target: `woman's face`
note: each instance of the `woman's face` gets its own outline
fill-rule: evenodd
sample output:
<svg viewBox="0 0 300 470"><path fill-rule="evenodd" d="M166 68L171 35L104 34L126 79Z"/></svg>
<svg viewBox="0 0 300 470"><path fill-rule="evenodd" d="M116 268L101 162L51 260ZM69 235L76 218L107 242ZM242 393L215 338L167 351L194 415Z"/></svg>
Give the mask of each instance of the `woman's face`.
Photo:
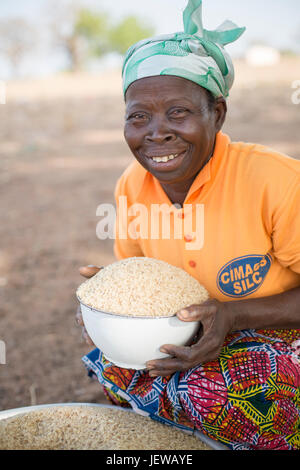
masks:
<svg viewBox="0 0 300 470"><path fill-rule="evenodd" d="M193 179L205 164L213 152L216 134L222 127L226 114L226 103L224 99L218 99L214 106L209 105L207 92L197 84L183 78L172 76L156 76L138 80L131 84L126 93L126 117L124 135L130 149L139 163L162 183L169 184L180 184Z"/></svg>

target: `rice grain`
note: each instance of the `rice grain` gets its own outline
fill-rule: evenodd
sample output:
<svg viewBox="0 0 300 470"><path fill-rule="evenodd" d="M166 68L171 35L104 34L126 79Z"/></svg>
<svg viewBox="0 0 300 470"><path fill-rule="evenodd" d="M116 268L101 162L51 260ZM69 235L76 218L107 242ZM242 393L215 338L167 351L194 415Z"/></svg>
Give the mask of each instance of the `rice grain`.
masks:
<svg viewBox="0 0 300 470"><path fill-rule="evenodd" d="M150 418L138 415L134 413L119 409L81 406L58 406L41 409L0 421L0 450L7 450L212 450L196 437L174 428L154 421Z"/></svg>
<svg viewBox="0 0 300 470"><path fill-rule="evenodd" d="M97 274L80 285L76 292L80 301L89 306L98 310L119 315L142 317L169 317L175 315L178 310L193 304L199 304L208 299L208 292L198 281L182 269L156 259L144 257L133 257L113 263L101 270Z"/></svg>

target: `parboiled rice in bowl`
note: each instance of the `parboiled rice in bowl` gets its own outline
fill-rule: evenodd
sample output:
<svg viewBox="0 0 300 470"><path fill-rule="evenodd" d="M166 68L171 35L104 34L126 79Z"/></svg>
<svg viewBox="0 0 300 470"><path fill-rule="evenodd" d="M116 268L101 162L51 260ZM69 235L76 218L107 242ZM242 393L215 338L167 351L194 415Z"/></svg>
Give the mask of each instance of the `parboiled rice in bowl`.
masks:
<svg viewBox="0 0 300 470"><path fill-rule="evenodd" d="M135 257L116 262L100 270L97 274L80 285L77 291L77 297L80 302L83 319L88 333L95 344L103 353L108 360L121 367L136 369L144 369L147 360L168 357L158 349L164 344L185 345L192 340L199 327L198 322L184 322L177 319L176 312L185 307L195 304L199 304L208 299L208 292L198 281L183 270L160 260L144 257Z"/></svg>
<svg viewBox="0 0 300 470"><path fill-rule="evenodd" d="M208 299L208 294L205 288L194 278L182 269L157 259L144 257L133 257L113 263L102 269L94 276L79 286L77 293L79 300L88 306L98 310L118 315L144 317L166 317L175 315L180 309L193 304L198 304Z"/></svg>

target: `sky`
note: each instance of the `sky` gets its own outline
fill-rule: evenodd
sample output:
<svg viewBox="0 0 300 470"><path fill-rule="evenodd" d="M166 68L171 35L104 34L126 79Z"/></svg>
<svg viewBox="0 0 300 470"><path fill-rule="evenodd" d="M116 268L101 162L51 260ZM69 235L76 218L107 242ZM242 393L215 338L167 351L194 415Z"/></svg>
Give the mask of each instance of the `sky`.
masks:
<svg viewBox="0 0 300 470"><path fill-rule="evenodd" d="M300 0L253 0L249 1L233 0L203 0L203 20L205 29L214 29L226 19L230 19L240 26L246 26L247 30L241 38L234 44L227 46L229 52L234 57L242 54L250 43L258 40L281 49L296 49L296 33L300 34ZM81 4L107 12L112 19L118 20L127 15L134 14L152 25L155 29L155 34L162 34L182 30L182 13L188 0L80 0ZM22 17L27 19L41 27L47 20L47 4L57 4L57 0L0 0L0 18L17 17ZM46 62L43 52L39 51L39 56L29 58L27 66L34 73L44 73L63 66L64 58L57 52L55 56L48 57ZM5 75L5 64L0 62L0 74ZM77 0L60 0L60 3L69 3ZM298 44L300 49L300 40Z"/></svg>

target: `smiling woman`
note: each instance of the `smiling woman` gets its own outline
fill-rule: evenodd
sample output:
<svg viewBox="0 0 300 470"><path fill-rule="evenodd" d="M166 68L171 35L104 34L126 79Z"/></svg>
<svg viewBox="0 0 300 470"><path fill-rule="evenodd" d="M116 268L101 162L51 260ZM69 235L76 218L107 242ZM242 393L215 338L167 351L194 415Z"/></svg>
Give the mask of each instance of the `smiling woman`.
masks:
<svg viewBox="0 0 300 470"><path fill-rule="evenodd" d="M147 361L147 369L140 371L118 368L107 360L98 348L83 358L90 375L96 375L110 400L116 405L131 406L139 413L181 428L197 429L233 449L300 449L300 410L299 406L300 360L300 162L260 145L232 141L221 131L227 113L226 100L234 78L233 64L223 46L238 39L244 30L227 21L214 31L204 30L202 22L202 0L189 0L183 16L184 32L144 40L129 48L123 67L123 88L126 106L125 139L136 160L126 170L117 183L115 194L118 212L114 250L118 259L140 256L159 259L182 268L200 282L209 291L210 299L198 305L187 306L176 314L183 321L198 321L202 323L201 337L190 346L161 345L168 358ZM128 213L121 210L121 201L125 196L128 206L141 204L146 208L139 223L147 225L152 206L163 204L172 209L173 221L180 219L190 222L185 227L196 227L198 206L204 207L204 242L200 247L189 249L194 236L184 230L180 239L174 236L164 239L159 229L149 232L159 234L154 237L124 236L124 228L129 226ZM86 268L81 271L87 278L95 274L95 268Z"/></svg>
<svg viewBox="0 0 300 470"><path fill-rule="evenodd" d="M209 160L213 153L216 135L221 130L226 114L226 103L223 97L214 101L214 107L210 106L206 90L196 84L181 77L169 76L156 76L138 80L129 86L126 95L126 113L125 138L130 149L139 163L159 180L170 200L175 203L183 204L188 191L197 175Z"/></svg>

